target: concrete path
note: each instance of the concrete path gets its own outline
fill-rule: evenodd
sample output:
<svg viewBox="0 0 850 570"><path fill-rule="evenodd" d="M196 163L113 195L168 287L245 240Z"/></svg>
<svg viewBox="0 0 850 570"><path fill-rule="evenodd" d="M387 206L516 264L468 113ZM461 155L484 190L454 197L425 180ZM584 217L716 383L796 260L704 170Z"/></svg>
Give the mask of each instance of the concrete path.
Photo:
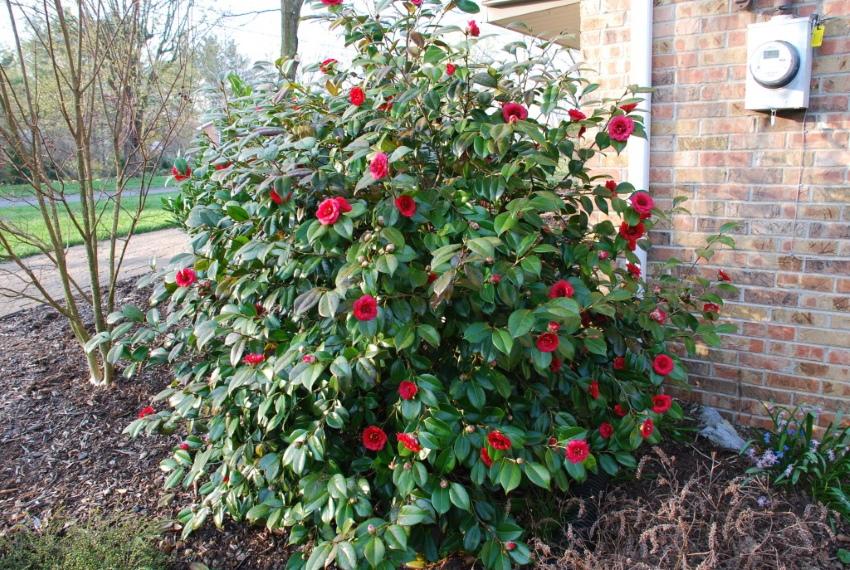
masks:
<svg viewBox="0 0 850 570"><path fill-rule="evenodd" d="M28 195L15 197L0 197L0 208L27 206L37 207L37 201L33 193ZM180 190L179 186L152 188L147 192L147 197L151 198L162 194L178 192ZM123 198L132 198L139 196L139 189L126 189L123 194ZM67 194L64 199L69 203L76 203L80 201L80 193L74 194ZM98 195L97 200L101 201L110 197L111 193L107 191L101 191Z"/></svg>
<svg viewBox="0 0 850 570"><path fill-rule="evenodd" d="M121 280L142 275L150 270L152 262L155 258L158 267L162 267L173 256L189 250L189 239L180 229L168 229L136 235L131 239L122 265ZM10 262L0 263L0 317L7 315L38 305L34 300L16 298L14 293L23 292L37 297L40 293L26 281L27 277L16 264ZM29 257L24 260L27 265L36 275L51 295L59 299L63 299L61 282L52 263L43 255ZM83 246L73 246L68 251L68 261L70 272L79 285L87 290L90 284ZM102 256L102 274L106 273L107 263L106 256ZM101 242L102 251L107 251L108 242Z"/></svg>

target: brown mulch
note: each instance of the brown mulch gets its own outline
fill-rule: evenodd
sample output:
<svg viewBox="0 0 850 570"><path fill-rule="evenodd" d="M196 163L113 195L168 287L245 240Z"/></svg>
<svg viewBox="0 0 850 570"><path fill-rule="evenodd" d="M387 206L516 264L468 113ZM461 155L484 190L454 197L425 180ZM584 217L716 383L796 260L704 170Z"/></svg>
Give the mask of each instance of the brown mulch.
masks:
<svg viewBox="0 0 850 570"><path fill-rule="evenodd" d="M124 513L164 520L161 548L171 554L174 568L188 568L196 561L215 569L283 569L288 554L284 536L244 524L227 523L222 530L209 524L182 542L172 520L180 508L198 499L190 492L179 492L164 502L163 475L157 466L179 441L179 435L129 438L120 432L170 379L165 368L149 369L129 381L122 378L110 390L89 385L84 360L63 319L49 308L36 308L0 319L0 534L21 528L40 529L52 519L81 521L106 514ZM546 537L546 542L532 538L541 568L669 568L676 554L664 545L690 540L689 563L714 557L705 568L745 568L730 552L758 548L758 555L746 558L751 568L839 568L833 557L837 546L850 547L847 527L826 531L822 515L803 495L787 495L736 480L747 467L745 458L715 452L703 441L686 444L668 442L645 457L640 479L626 482L592 481L576 491L584 499L571 499L554 493L525 501L520 516L533 535ZM143 305L148 294L125 285L121 301ZM455 558L442 568L469 568L469 564ZM733 525L751 534L753 539L741 543ZM735 508L735 520L710 520ZM782 551L782 541L812 548ZM797 561L808 555L806 566L794 565L792 551ZM768 509L754 503L769 498ZM723 536L721 523L732 526ZM727 492L714 503L713 494Z"/></svg>
<svg viewBox="0 0 850 570"><path fill-rule="evenodd" d="M122 377L113 388L98 388L89 384L84 357L61 316L49 308L35 308L0 319L0 533L16 528L41 529L55 516L65 520L86 520L89 516L115 512L134 513L167 521L173 518L181 506L192 503L191 493L178 494L170 504L161 504L163 476L157 465L179 441L178 436L140 437L134 441L120 432L169 380L166 369L150 369L128 381ZM230 523L221 531L209 525L182 542L176 529L165 533L160 547L173 554L175 568L186 568L193 562L202 562L215 569L241 568L262 569L283 568L286 558L285 539L258 528ZM124 301L143 305L148 294L125 286L122 291Z"/></svg>

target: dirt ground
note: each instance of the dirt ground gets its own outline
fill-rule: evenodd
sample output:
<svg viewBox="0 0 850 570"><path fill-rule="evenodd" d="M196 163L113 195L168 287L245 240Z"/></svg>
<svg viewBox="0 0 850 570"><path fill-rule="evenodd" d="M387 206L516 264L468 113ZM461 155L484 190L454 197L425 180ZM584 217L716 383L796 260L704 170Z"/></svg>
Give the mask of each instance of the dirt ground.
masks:
<svg viewBox="0 0 850 570"><path fill-rule="evenodd" d="M62 319L49 308L37 308L0 318L0 533L16 528L42 529L53 516L70 521L113 512L133 513L166 521L160 547L172 556L174 568L192 568L192 562L201 562L213 569L278 569L286 565L285 537L259 528L229 523L222 531L208 525L184 542L167 521L193 500L191 493L180 493L163 501L163 476L157 465L179 440L179 435L129 439L120 432L168 381L166 370L150 371L107 390L89 386L83 359ZM568 498L547 494L511 500L532 535L541 568L676 568L670 550L654 545L686 541L696 561L717 550L715 563L704 568L739 568L735 552L756 546L762 551L754 568L841 568L834 555L838 547L850 548L847 528L827 529L822 514L802 496L783 496L736 480L746 468L745 459L729 453L717 453L697 439L691 443L665 443L662 451L649 452L641 464L641 477L636 481L591 481L580 490L585 496L582 507L571 504ZM733 530L725 543L717 533L716 526L734 524L754 534L743 544ZM802 533L811 550L784 549L783 543L800 539L787 528ZM140 303L147 295L125 286L122 291L125 301ZM735 521L719 519L737 508ZM470 567L457 560L442 568ZM806 565L794 565L795 556L806 560ZM759 507L764 495L772 507Z"/></svg>

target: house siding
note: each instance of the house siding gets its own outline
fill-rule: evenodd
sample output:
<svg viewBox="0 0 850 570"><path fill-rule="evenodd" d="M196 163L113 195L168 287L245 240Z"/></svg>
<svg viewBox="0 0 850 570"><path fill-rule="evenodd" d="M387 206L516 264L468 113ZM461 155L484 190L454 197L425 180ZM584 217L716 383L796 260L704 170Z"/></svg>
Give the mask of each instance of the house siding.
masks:
<svg viewBox="0 0 850 570"><path fill-rule="evenodd" d="M673 256L686 261L694 259L694 248L725 222L737 222L736 250L722 251L700 269L709 276L724 268L740 288L739 295L728 299L723 313L738 329L717 348L704 349L699 359L688 361L693 400L721 408L740 423L765 424L764 403L811 404L826 410L820 421L829 421L837 410L850 407L850 133L850 0L833 0L794 4L796 16L805 16L815 12L828 19L822 47L815 48L810 106L807 112L780 112L772 125L769 114L744 110L746 25L769 19L783 1L757 2L744 11L731 0L659 1L654 6L653 85L650 192L663 207L675 196L684 195L692 215L678 217L653 233L651 260L659 261ZM582 0L582 54L589 67L595 71L606 95L618 96L629 83L629 0ZM625 157L614 157L601 162L614 176L624 176Z"/></svg>

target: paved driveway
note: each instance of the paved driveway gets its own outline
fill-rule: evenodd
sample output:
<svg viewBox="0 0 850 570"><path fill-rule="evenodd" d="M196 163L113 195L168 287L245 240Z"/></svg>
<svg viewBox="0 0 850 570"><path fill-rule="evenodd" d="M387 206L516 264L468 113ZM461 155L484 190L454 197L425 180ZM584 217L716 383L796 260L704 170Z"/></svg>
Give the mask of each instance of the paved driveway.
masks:
<svg viewBox="0 0 850 570"><path fill-rule="evenodd" d="M131 240L122 266L121 279L135 277L149 271L154 259L159 267L175 255L188 251L188 238L180 229L168 229L136 235ZM35 273L49 292L58 298L62 298L62 286L54 267L44 255L25 258L26 263ZM31 288L27 289L27 283L22 281L20 268L13 262L0 263L0 289L10 289L16 292L24 291L38 296L38 291ZM70 272L81 286L87 289L90 284L83 245L69 248L67 260ZM32 300L10 298L0 294L0 317L10 314L39 304ZM106 273L107 262L103 255L102 274ZM100 242L104 252L109 242Z"/></svg>

